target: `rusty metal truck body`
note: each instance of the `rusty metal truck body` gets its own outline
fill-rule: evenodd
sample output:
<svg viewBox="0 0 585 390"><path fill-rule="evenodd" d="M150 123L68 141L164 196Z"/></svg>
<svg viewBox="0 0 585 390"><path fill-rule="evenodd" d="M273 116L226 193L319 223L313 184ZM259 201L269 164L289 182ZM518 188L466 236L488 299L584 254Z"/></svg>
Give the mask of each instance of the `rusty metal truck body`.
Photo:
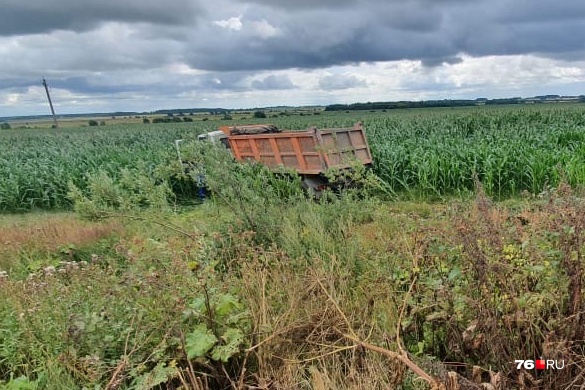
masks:
<svg viewBox="0 0 585 390"><path fill-rule="evenodd" d="M255 161L274 169L281 166L287 168L293 169L301 176L304 187L320 190L330 185L324 175L330 168L348 169L357 162L367 166L372 165L372 159L362 124L357 122L352 128L334 128L324 129L310 128L305 131L290 131L253 134L233 134L237 126L225 126L220 128L224 135L221 140L225 145L226 141L234 157L240 161Z"/></svg>

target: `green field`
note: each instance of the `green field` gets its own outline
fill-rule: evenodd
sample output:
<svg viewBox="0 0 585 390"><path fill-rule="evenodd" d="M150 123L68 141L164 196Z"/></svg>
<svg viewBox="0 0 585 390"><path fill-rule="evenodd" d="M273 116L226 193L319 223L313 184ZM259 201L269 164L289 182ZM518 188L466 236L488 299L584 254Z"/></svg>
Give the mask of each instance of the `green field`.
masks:
<svg viewBox="0 0 585 390"><path fill-rule="evenodd" d="M306 195L295 176L276 174L261 166L239 164L223 149L196 141L196 135L226 123L253 123L252 119L164 124L135 123L60 129L15 129L0 132L0 390L79 389L344 389L457 390L462 389L561 390L585 387L585 197L585 105L544 105L338 113L315 112L264 119L283 128L350 126L362 120L375 163L372 171L354 171L351 177L362 185L339 192L326 192L318 201ZM205 173L209 195L205 201L198 201L194 178L179 164L173 141L184 138L180 152L197 173ZM563 370L517 370L513 360L542 358L564 363Z"/></svg>
<svg viewBox="0 0 585 390"><path fill-rule="evenodd" d="M520 195L525 190L535 195L557 184L561 176L574 187L585 184L585 109L582 105L560 106L449 109L329 114L297 116L282 116L263 120L288 129L303 129L310 125L319 127L336 126L350 126L357 120L363 121L375 162L375 172L386 185L387 190L400 196L408 195L423 198L440 198L453 195L467 195L475 189L475 177L482 183L488 195L503 198ZM10 130L0 132L0 210L6 212L21 211L29 209L66 209L71 205L66 197L69 182L83 189L87 186L87 175L101 170L111 175L117 175L121 168L134 167L142 163L151 169L166 164L174 157L173 142L177 138L192 139L199 133L214 130L223 121L189 123L157 124L127 124L53 130Z"/></svg>

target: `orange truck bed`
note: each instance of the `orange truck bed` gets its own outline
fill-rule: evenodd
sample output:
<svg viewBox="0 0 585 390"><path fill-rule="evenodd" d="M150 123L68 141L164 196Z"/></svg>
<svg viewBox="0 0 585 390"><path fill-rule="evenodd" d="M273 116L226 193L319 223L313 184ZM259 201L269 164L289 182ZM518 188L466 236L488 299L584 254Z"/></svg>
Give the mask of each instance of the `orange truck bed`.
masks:
<svg viewBox="0 0 585 390"><path fill-rule="evenodd" d="M220 128L227 136L230 148L235 158L241 161L257 161L271 168L282 166L295 169L300 175L316 175L324 173L328 168L346 168L356 159L365 165L370 165L372 161L371 153L369 149L362 124L358 123L352 128L338 128L322 129L310 128L306 131L297 132L293 131L276 133L237 135L230 135L229 127Z"/></svg>

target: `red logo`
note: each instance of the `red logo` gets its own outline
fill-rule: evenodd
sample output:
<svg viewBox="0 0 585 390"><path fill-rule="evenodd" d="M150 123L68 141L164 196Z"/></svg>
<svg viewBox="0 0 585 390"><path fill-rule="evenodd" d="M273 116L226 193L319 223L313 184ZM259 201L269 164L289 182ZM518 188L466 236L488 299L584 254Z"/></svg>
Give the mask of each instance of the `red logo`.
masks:
<svg viewBox="0 0 585 390"><path fill-rule="evenodd" d="M535 360L535 368L538 370L545 370L546 368L546 360L538 359L540 360Z"/></svg>

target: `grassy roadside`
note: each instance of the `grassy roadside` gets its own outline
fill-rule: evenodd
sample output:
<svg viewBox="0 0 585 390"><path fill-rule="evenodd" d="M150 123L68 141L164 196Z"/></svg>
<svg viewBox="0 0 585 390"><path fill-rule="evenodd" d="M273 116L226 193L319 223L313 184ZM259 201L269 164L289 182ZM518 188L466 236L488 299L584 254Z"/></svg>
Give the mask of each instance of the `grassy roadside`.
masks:
<svg viewBox="0 0 585 390"><path fill-rule="evenodd" d="M410 202L383 203L373 198L357 198L349 195L321 203L299 200L265 204L258 214L214 200L186 212L158 211L124 212L99 222L86 222L71 214L30 215L4 218L0 225L0 269L7 272L0 280L0 388L15 389L99 388L106 389L240 388L251 385L261 388L420 389L431 388L396 356L367 348L372 345L391 351L406 350L411 361L431 377L443 381L452 373L471 379L504 389L565 388L570 382L583 384L583 242L585 238L583 201L564 187L542 199L527 199L497 204L480 195L474 200L430 204ZM512 360L538 357L565 360L565 370L544 372L516 371ZM247 215L262 234L252 231Z"/></svg>

